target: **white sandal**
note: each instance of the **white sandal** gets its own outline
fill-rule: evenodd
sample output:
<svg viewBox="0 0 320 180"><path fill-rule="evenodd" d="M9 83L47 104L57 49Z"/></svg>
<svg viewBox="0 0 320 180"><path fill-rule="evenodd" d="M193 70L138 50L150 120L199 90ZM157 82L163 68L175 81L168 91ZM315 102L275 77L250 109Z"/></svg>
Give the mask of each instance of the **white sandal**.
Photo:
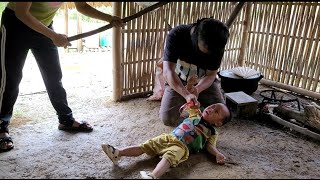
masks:
<svg viewBox="0 0 320 180"><path fill-rule="evenodd" d="M111 160L114 164L117 164L120 159L119 152L119 150L108 144L102 144L101 146L103 150Z"/></svg>

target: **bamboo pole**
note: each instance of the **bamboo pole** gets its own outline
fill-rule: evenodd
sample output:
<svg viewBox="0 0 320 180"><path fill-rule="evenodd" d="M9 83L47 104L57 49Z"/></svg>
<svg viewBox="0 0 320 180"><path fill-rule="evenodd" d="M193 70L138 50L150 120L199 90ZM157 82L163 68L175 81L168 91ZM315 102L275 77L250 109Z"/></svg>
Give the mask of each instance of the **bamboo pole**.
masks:
<svg viewBox="0 0 320 180"><path fill-rule="evenodd" d="M244 6L245 2L239 2L239 4L237 4L237 5L230 16L230 17L226 23L227 27L230 28L230 26L231 26L233 22L236 18L238 14L242 8Z"/></svg>
<svg viewBox="0 0 320 180"><path fill-rule="evenodd" d="M122 92L121 79L122 79L121 66L121 27L113 27L112 32L112 46L113 66L113 101L119 101L121 97ZM121 2L113 2L113 12L115 16L121 16Z"/></svg>
<svg viewBox="0 0 320 180"><path fill-rule="evenodd" d="M156 4L155 4L144 9L130 16L126 17L121 20L125 23L126 23L143 15L164 5L170 2L160 2ZM84 33L69 37L68 38L69 42L82 38L84 38L98 33L104 31L113 27L113 25L111 24L107 24L109 25L106 25L97 29Z"/></svg>
<svg viewBox="0 0 320 180"><path fill-rule="evenodd" d="M297 87L273 81L265 79L262 79L261 78L260 83L271 86L278 87L278 88L285 89L290 91L295 92L302 95L307 96L320 100L320 93L319 93L308 91L304 89Z"/></svg>

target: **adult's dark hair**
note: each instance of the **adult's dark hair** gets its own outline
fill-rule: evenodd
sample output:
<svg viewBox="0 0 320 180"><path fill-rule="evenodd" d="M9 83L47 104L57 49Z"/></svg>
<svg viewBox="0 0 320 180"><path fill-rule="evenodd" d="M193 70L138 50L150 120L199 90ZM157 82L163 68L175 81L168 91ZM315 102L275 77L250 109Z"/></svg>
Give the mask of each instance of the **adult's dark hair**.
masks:
<svg viewBox="0 0 320 180"><path fill-rule="evenodd" d="M225 46L229 37L229 31L226 25L222 22L218 20L211 18L203 18L201 19L200 19L195 23L192 25L195 27L194 31L192 35L192 40L195 46L196 47L197 47L198 41L202 41L208 46L208 50L212 53L214 53L216 49L219 50L224 49Z"/></svg>

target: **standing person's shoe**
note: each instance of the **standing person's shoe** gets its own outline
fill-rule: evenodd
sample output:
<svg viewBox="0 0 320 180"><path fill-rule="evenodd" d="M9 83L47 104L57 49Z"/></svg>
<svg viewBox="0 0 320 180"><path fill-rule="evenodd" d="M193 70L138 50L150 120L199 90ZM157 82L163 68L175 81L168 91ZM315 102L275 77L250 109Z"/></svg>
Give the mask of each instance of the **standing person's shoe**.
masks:
<svg viewBox="0 0 320 180"><path fill-rule="evenodd" d="M0 153L2 152L6 152L12 150L14 147L13 142L11 137L4 135L6 136L1 137L0 140Z"/></svg>
<svg viewBox="0 0 320 180"><path fill-rule="evenodd" d="M114 164L117 164L120 159L119 152L119 150L108 144L102 144L101 146L103 150Z"/></svg>
<svg viewBox="0 0 320 180"><path fill-rule="evenodd" d="M58 127L59 130L69 131L80 132L89 132L93 131L93 129L91 125L85 121L81 121L79 125L78 126L74 126L75 122L74 120L72 123L68 123L62 124L60 123Z"/></svg>

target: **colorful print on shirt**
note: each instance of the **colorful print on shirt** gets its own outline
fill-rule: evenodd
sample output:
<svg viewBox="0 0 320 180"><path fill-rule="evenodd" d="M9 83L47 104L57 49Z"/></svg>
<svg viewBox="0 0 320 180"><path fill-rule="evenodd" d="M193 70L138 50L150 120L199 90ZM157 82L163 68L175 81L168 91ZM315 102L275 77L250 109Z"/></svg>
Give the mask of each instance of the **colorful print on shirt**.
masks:
<svg viewBox="0 0 320 180"><path fill-rule="evenodd" d="M211 138L216 138L215 133L215 129L204 121L201 117L202 116L197 116L195 117L187 118L178 126L172 131L173 134L186 145L191 152L198 152L203 149L206 144L207 141ZM210 140L214 142L216 140Z"/></svg>

